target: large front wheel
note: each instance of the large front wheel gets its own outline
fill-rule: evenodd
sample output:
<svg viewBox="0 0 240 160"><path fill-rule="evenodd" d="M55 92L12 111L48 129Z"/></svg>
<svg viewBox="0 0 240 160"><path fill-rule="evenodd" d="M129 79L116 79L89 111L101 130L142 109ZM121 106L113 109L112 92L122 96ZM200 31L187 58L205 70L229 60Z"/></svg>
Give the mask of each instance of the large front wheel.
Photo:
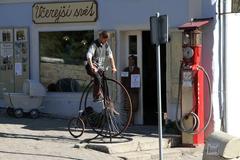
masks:
<svg viewBox="0 0 240 160"><path fill-rule="evenodd" d="M111 79L105 79L102 91L104 96L104 100L102 101L95 102L93 98L93 86L94 84L90 86L85 99L85 105L84 103L86 113L86 116L88 123L91 127L97 134L102 136L105 137L114 137L120 134L126 130L130 123L132 115L132 103L129 95L127 91L123 85L119 82L115 80Z"/></svg>

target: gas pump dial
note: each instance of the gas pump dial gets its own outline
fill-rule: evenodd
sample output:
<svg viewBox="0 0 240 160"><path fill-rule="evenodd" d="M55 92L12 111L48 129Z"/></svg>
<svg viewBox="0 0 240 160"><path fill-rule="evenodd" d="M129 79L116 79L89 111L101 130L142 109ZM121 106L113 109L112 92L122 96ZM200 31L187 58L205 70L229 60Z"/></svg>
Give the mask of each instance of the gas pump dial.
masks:
<svg viewBox="0 0 240 160"><path fill-rule="evenodd" d="M192 48L191 47L187 47L183 49L183 57L187 59L189 59L193 57L194 52Z"/></svg>

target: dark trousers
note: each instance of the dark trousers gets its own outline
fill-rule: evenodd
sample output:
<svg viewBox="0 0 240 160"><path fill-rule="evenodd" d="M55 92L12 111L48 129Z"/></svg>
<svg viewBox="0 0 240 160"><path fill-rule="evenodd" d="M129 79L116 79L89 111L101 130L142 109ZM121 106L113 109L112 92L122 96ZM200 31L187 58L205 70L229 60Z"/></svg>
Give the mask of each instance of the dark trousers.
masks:
<svg viewBox="0 0 240 160"><path fill-rule="evenodd" d="M94 72L91 68L89 64L87 64L85 68L86 68L87 74L94 78L94 83L93 92L93 96L94 98L98 98L101 94L101 89L100 91L101 87L101 79L102 79L100 74L98 72Z"/></svg>

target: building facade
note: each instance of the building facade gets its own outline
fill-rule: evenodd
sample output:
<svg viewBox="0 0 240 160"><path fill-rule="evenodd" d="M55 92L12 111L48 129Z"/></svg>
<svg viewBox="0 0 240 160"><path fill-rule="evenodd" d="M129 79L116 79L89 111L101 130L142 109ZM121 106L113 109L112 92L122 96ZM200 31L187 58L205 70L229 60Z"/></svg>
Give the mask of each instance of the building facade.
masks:
<svg viewBox="0 0 240 160"><path fill-rule="evenodd" d="M240 35L239 30L238 14L231 14L233 3L237 5L238 1L206 0L190 0L176 1L152 0L148 1L140 0L116 0L106 1L102 0L92 1L80 1L26 0L1 0L0 5L0 27L2 35L1 42L1 92L20 92L23 81L27 78L37 80L44 84L48 91L43 103L44 107L43 112L63 116L72 116L77 114L80 94L79 90L89 79L84 70L83 57L89 44L96 38L101 30L106 30L111 33L110 44L114 54L118 70L116 78L121 80L122 72L128 65L128 57L132 55L137 56L137 62L140 72L138 109L135 114L135 124L157 124L157 94L156 55L155 48L151 43L149 18L158 12L162 15L168 15L170 41L165 45L161 45L162 111L167 113L168 119L174 120L178 101L179 68L182 57L182 31L177 28L192 19L212 18L208 25L202 27L203 37L202 65L210 75L212 88L212 93L204 92L206 113L208 111L211 99L213 104L213 115L210 127L206 130L206 134L221 128L235 135L239 134L240 130L233 125L237 118L237 91L239 87L237 82L240 78L234 71L239 67L237 50L239 46L236 35ZM68 86L60 86L72 79L77 79L78 88L69 90Z"/></svg>

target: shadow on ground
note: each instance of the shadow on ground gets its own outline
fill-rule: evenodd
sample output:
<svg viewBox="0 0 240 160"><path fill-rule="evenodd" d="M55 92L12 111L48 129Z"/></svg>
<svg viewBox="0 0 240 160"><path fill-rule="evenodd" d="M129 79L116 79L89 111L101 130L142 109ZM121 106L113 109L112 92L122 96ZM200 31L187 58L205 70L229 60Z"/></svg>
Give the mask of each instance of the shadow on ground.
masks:
<svg viewBox="0 0 240 160"><path fill-rule="evenodd" d="M1 108L0 109L0 124L7 124L22 125L21 128L29 130L38 131L46 131L50 130L57 131L63 131L68 133L68 129L67 128L69 119L67 119L51 117L47 115L43 115L36 119L32 119L27 117L21 118L17 118L7 115L6 110L7 109ZM146 137L158 137L158 126L134 125L130 125L123 135L125 137L130 137L130 138L135 136ZM46 139L53 139L57 140L62 139L74 140L74 138L72 138L66 137L66 134L62 136L58 135L59 136L48 136L44 135L42 136L38 135L34 135L7 133L2 133L0 130L0 136L3 137L26 138L39 140ZM94 137L94 131L88 128L85 131L86 134L92 134ZM170 135L167 133L165 133L166 129L164 125L163 132L163 137L167 137Z"/></svg>

